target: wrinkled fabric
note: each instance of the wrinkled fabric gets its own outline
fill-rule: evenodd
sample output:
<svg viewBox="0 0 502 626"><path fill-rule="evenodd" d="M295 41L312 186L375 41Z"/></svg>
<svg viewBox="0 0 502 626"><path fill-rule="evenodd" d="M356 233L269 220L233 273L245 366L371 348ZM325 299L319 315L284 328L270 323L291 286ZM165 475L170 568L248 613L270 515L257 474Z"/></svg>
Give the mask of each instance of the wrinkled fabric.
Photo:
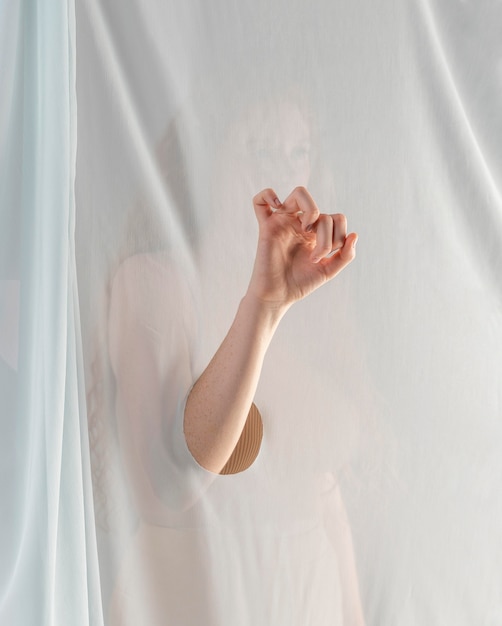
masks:
<svg viewBox="0 0 502 626"><path fill-rule="evenodd" d="M0 518L0 623L18 626L71 624L77 626L103 623L87 427L75 250L75 176L76 154L75 12L73 2L31 3L13 1L0 6L1 105L0 110L0 480L2 502Z"/></svg>
<svg viewBox="0 0 502 626"><path fill-rule="evenodd" d="M213 1L77 0L73 17L71 4L55 3L52 15L14 3L0 12L2 58L0 288L1 483L3 499L0 621L11 624L101 624L113 626L274 625L497 626L502 623L502 505L498 496L502 473L502 57L500 0L395 1L217 0ZM358 232L357 259L336 278L287 312L270 346L255 399L264 423L260 452L247 471L218 476L200 466L189 452L182 429L185 398L224 338L247 287L258 237L251 197L271 186L282 200L297 186L307 186L322 212L346 214L350 231Z"/></svg>

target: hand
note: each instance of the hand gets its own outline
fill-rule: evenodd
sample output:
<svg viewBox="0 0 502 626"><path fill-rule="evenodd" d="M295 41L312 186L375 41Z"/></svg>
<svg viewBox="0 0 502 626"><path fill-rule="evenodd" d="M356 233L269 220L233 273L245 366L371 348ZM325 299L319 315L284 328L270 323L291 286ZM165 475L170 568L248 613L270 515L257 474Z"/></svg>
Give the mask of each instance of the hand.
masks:
<svg viewBox="0 0 502 626"><path fill-rule="evenodd" d="M321 214L309 192L303 187L296 187L282 204L272 189L265 189L254 197L253 202L259 225L259 242L253 272L248 292L265 304L282 309L288 308L294 302L303 298L336 275L355 258L355 245L358 237L356 233L347 234L347 221L343 214Z"/></svg>

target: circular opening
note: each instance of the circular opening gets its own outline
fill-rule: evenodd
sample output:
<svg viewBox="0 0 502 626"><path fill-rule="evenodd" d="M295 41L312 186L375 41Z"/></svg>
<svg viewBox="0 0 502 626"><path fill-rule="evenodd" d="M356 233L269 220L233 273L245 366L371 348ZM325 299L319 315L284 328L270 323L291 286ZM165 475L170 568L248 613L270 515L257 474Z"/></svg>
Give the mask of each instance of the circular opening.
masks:
<svg viewBox="0 0 502 626"><path fill-rule="evenodd" d="M250 467L258 455L260 449L263 436L263 423L260 413L254 403L253 403L247 417L245 425L237 444L226 464L220 472L223 475L234 474L242 472Z"/></svg>

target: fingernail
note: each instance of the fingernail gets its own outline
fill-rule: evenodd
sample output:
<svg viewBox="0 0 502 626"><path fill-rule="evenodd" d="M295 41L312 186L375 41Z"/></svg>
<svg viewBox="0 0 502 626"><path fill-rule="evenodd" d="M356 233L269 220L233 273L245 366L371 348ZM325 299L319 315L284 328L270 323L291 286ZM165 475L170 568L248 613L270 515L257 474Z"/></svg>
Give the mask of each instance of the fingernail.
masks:
<svg viewBox="0 0 502 626"><path fill-rule="evenodd" d="M357 245L358 238L356 238L353 243L352 246L355 250L356 247L356 243Z"/></svg>
<svg viewBox="0 0 502 626"><path fill-rule="evenodd" d="M275 205L280 208L281 204L280 200L276 197L274 201Z"/></svg>
<svg viewBox="0 0 502 626"><path fill-rule="evenodd" d="M318 257L313 257L312 260L313 263L318 263L320 260L320 258Z"/></svg>
<svg viewBox="0 0 502 626"><path fill-rule="evenodd" d="M306 232L312 232L313 228L313 224L310 224L305 228Z"/></svg>

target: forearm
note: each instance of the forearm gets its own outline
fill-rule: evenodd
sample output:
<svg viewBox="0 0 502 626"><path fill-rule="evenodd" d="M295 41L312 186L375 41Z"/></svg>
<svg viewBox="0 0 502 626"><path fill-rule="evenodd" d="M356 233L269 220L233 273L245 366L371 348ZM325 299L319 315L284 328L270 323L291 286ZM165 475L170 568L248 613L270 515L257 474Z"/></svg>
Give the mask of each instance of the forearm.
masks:
<svg viewBox="0 0 502 626"><path fill-rule="evenodd" d="M255 394L266 352L277 326L287 307L269 307L249 293L242 299L233 323L227 335L211 361L192 389L187 400L184 418L184 431L189 450L200 465L213 472L219 473L229 458L238 441Z"/></svg>
<svg viewBox="0 0 502 626"><path fill-rule="evenodd" d="M254 197L253 202L259 226L258 247L248 293L242 300L234 321L225 339L209 365L194 386L187 400L184 419L184 428L187 445L195 459L208 470L219 473L231 455L240 437L256 390L265 354L280 319L291 304L303 298L338 274L355 256L356 233L347 234L346 219L342 214L322 215L306 189L298 187L281 203L272 189L265 189Z"/></svg>

